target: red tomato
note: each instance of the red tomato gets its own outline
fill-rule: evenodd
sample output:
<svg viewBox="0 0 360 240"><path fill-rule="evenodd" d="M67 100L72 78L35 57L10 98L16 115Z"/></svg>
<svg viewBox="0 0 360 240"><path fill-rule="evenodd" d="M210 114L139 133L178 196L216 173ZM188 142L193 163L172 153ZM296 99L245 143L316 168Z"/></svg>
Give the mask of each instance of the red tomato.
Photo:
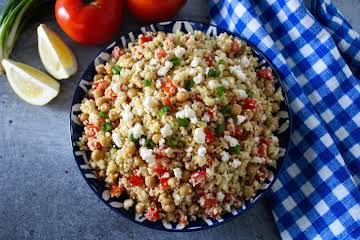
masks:
<svg viewBox="0 0 360 240"><path fill-rule="evenodd" d="M215 207L217 204L217 200L215 198L211 198L209 199L205 199L204 207L207 208Z"/></svg>
<svg viewBox="0 0 360 240"><path fill-rule="evenodd" d="M139 176L133 175L129 177L129 180L131 184L135 186L139 186L143 184L144 182L144 178L141 176Z"/></svg>
<svg viewBox="0 0 360 240"><path fill-rule="evenodd" d="M66 34L75 41L84 44L100 44L111 40L117 32L119 32L123 16L123 10L124 6L123 1L117 0L98 0L90 1L90 3L86 3L82 0L57 0L55 7L55 14L57 22Z"/></svg>
<svg viewBox="0 0 360 240"><path fill-rule="evenodd" d="M160 176L166 172L167 172L167 169L164 167L160 165L156 164L153 168L154 172L156 172L159 176L160 174Z"/></svg>
<svg viewBox="0 0 360 240"><path fill-rule="evenodd" d="M163 105L171 106L172 104L170 97L165 97L163 101Z"/></svg>
<svg viewBox="0 0 360 240"><path fill-rule="evenodd" d="M92 124L88 124L87 126L86 124L84 131L85 129L85 133L87 137L95 137L96 134L99 130L100 129L96 126Z"/></svg>
<svg viewBox="0 0 360 240"><path fill-rule="evenodd" d="M204 56L205 59L207 63L208 67L210 67L214 66L214 61L213 57L209 56Z"/></svg>
<svg viewBox="0 0 360 240"><path fill-rule="evenodd" d="M157 209L152 207L148 209L145 215L146 219L148 219L150 221L154 222L158 220L160 216L159 217L159 213Z"/></svg>
<svg viewBox="0 0 360 240"><path fill-rule="evenodd" d="M235 128L234 134L233 132L233 136L239 140L242 140L244 131L242 127L238 126Z"/></svg>
<svg viewBox="0 0 360 240"><path fill-rule="evenodd" d="M273 80L273 77L272 70L269 66L268 68L263 68L257 71L257 76L261 78L264 78L266 80Z"/></svg>
<svg viewBox="0 0 360 240"><path fill-rule="evenodd" d="M115 184L111 186L109 190L110 190L111 195L112 197L116 196L114 197L119 197L121 194L123 190L123 188L119 187L119 186Z"/></svg>
<svg viewBox="0 0 360 240"><path fill-rule="evenodd" d="M127 4L128 8L133 15L138 19L142 21L148 22L152 22L170 20L181 8L186 2L186 0L163 0L159 1L151 0L127 0Z"/></svg>
<svg viewBox="0 0 360 240"><path fill-rule="evenodd" d="M206 142L211 143L215 141L215 137L213 133L209 128L206 128L205 127L204 132L206 136Z"/></svg>
<svg viewBox="0 0 360 240"><path fill-rule="evenodd" d="M246 98L242 100L242 107L245 109L255 109L256 107L256 103L257 103L256 99L252 98Z"/></svg>
<svg viewBox="0 0 360 240"><path fill-rule="evenodd" d="M149 36L141 36L139 39L139 44L143 44L143 43L152 41L153 39L153 37Z"/></svg>
<svg viewBox="0 0 360 240"><path fill-rule="evenodd" d="M162 86L162 90L167 94L174 95L176 93L177 89L177 88L174 82L170 79L167 79L163 82Z"/></svg>
<svg viewBox="0 0 360 240"><path fill-rule="evenodd" d="M199 170L201 171L198 171L191 174L191 178L190 181L193 185L194 186L198 185L199 184L204 183L206 178L206 173L207 172Z"/></svg>
<svg viewBox="0 0 360 240"><path fill-rule="evenodd" d="M156 53L156 57L158 58L162 58L167 56L167 54L165 50L161 49L159 49Z"/></svg>
<svg viewBox="0 0 360 240"><path fill-rule="evenodd" d="M261 143L258 147L258 155L261 157L266 157L267 149L268 146L264 143Z"/></svg>
<svg viewBox="0 0 360 240"><path fill-rule="evenodd" d="M234 40L231 45L231 51L235 53L239 53L241 50L241 48L238 42Z"/></svg>
<svg viewBox="0 0 360 240"><path fill-rule="evenodd" d="M169 187L168 182L169 178L161 178L160 181L161 184L163 189L165 190Z"/></svg>
<svg viewBox="0 0 360 240"><path fill-rule="evenodd" d="M259 142L260 142L260 144L264 143L265 144L268 146L269 144L270 146L271 140L265 137L262 137Z"/></svg>

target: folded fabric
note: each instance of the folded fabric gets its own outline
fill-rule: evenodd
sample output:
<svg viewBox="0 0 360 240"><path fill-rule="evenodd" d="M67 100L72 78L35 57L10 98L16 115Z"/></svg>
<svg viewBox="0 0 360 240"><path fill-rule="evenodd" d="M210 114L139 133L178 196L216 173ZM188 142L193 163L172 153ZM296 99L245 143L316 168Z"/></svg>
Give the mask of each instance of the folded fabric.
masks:
<svg viewBox="0 0 360 240"><path fill-rule="evenodd" d="M359 69L360 63L360 37L329 0L322 0L313 1L312 8L313 16L300 0L209 0L210 13L213 24L239 34L260 49L274 65L285 87L293 118L293 129L288 157L284 167L273 187L269 199L280 234L283 239L360 239L360 196L359 192L360 170L360 83L350 68Z"/></svg>

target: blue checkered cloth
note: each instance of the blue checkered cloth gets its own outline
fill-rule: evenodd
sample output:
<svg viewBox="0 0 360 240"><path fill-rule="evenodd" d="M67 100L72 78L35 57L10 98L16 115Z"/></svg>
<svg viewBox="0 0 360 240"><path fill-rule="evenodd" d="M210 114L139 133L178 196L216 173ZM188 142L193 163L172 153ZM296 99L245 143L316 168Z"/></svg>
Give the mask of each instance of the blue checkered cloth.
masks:
<svg viewBox="0 0 360 240"><path fill-rule="evenodd" d="M359 70L360 62L360 37L329 0L313 0L311 14L300 0L210 0L210 12L212 23L238 33L255 45L273 62L285 87L293 117L293 129L288 159L280 176L273 186L269 198L278 228L283 239L360 239L360 195L359 191L360 171L360 83L352 69Z"/></svg>

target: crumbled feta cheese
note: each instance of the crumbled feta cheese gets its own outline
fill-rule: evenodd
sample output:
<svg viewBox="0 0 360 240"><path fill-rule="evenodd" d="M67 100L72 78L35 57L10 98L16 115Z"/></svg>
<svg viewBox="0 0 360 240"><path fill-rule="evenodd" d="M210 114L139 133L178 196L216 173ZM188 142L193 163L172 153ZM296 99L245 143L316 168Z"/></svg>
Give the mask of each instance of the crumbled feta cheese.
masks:
<svg viewBox="0 0 360 240"><path fill-rule="evenodd" d="M182 170L180 168L177 168L173 169L174 176L179 180L181 180L182 176Z"/></svg>
<svg viewBox="0 0 360 240"><path fill-rule="evenodd" d="M228 152L224 151L222 151L221 154L221 160L225 162L227 162L230 158L230 156Z"/></svg>
<svg viewBox="0 0 360 240"><path fill-rule="evenodd" d="M190 145L185 151L188 153L191 153L193 149Z"/></svg>
<svg viewBox="0 0 360 240"><path fill-rule="evenodd" d="M234 159L230 164L232 167L237 168L241 165L241 163L238 159Z"/></svg>
<svg viewBox="0 0 360 240"><path fill-rule="evenodd" d="M206 152L206 148L202 146L203 147L198 148L198 152L197 150L198 156L203 157L205 156Z"/></svg>
<svg viewBox="0 0 360 240"><path fill-rule="evenodd" d="M220 190L218 193L217 191L216 197L217 201L222 202L224 200L225 196Z"/></svg>
<svg viewBox="0 0 360 240"><path fill-rule="evenodd" d="M149 61L149 65L153 66L157 64L158 62L159 61L155 58L153 58Z"/></svg>
<svg viewBox="0 0 360 240"><path fill-rule="evenodd" d="M210 70L210 69L211 68L207 67L206 66L205 73L207 76L208 74Z"/></svg>
<svg viewBox="0 0 360 240"><path fill-rule="evenodd" d="M181 59L186 52L186 49L179 46L177 46L174 51L175 56Z"/></svg>
<svg viewBox="0 0 360 240"><path fill-rule="evenodd" d="M200 64L201 60L199 57L194 57L192 61L191 62L191 67L196 67Z"/></svg>
<svg viewBox="0 0 360 240"><path fill-rule="evenodd" d="M188 72L189 75L191 76L195 76L197 72L198 71L194 68L190 68Z"/></svg>
<svg viewBox="0 0 360 240"><path fill-rule="evenodd" d="M159 89L160 89L162 84L160 79L157 79L156 82L156 88Z"/></svg>
<svg viewBox="0 0 360 240"><path fill-rule="evenodd" d="M167 123L168 124L164 124L166 125L162 128L161 129L160 131L163 138L165 138L171 135L172 135L173 132L172 131L171 125Z"/></svg>
<svg viewBox="0 0 360 240"><path fill-rule="evenodd" d="M207 174L207 176L212 176L214 173L213 168L206 168L206 170L205 170Z"/></svg>
<svg viewBox="0 0 360 240"><path fill-rule="evenodd" d="M228 135L225 135L224 137L225 141L226 141L228 142L230 147L234 147L238 145L239 144L237 139Z"/></svg>
<svg viewBox="0 0 360 240"><path fill-rule="evenodd" d="M240 63L241 63L243 67L248 68L250 65L250 61L246 55L243 55L240 61Z"/></svg>
<svg viewBox="0 0 360 240"><path fill-rule="evenodd" d="M234 66L230 66L229 69L231 73L237 77L240 81L244 81L246 79L246 75L242 70L240 66L236 65Z"/></svg>
<svg viewBox="0 0 360 240"><path fill-rule="evenodd" d="M164 66L159 69L158 71L158 75L161 76L165 76L169 70L173 67L173 63L169 61L166 61Z"/></svg>
<svg viewBox="0 0 360 240"><path fill-rule="evenodd" d="M122 117L124 121L130 122L133 118L133 113L131 111L131 107L127 104L123 104L123 111L121 113L121 117Z"/></svg>
<svg viewBox="0 0 360 240"><path fill-rule="evenodd" d="M164 146L165 142L165 139L164 138L160 138L159 143L160 148L161 147Z"/></svg>
<svg viewBox="0 0 360 240"><path fill-rule="evenodd" d="M120 135L119 133L114 131L112 134L112 140L118 148L121 148L122 147L122 143L121 140Z"/></svg>
<svg viewBox="0 0 360 240"><path fill-rule="evenodd" d="M198 128L196 130L195 128L194 135L194 140L197 142L201 144L204 144L205 142L205 134L203 130L204 129Z"/></svg>
<svg viewBox="0 0 360 240"><path fill-rule="evenodd" d="M241 99L243 98L247 98L248 96L245 90L239 89L234 89L233 91L237 97Z"/></svg>
<svg viewBox="0 0 360 240"><path fill-rule="evenodd" d="M164 150L166 151L164 151L167 156L169 156L175 151L171 148L169 147Z"/></svg>
<svg viewBox="0 0 360 240"><path fill-rule="evenodd" d="M237 115L237 124L239 124L243 123L246 119L246 117L242 115Z"/></svg>
<svg viewBox="0 0 360 240"><path fill-rule="evenodd" d="M152 112L152 108L154 103L154 97L150 96L146 96L143 103L144 109L144 110L146 113L150 113Z"/></svg>
<svg viewBox="0 0 360 240"><path fill-rule="evenodd" d="M121 88L120 90L121 84L119 83L114 83L114 81L111 85L111 90L118 95L119 93L120 91L121 93Z"/></svg>
<svg viewBox="0 0 360 240"><path fill-rule="evenodd" d="M214 89L218 87L219 86L219 82L216 80L210 80L208 83L208 85L210 89Z"/></svg>
<svg viewBox="0 0 360 240"><path fill-rule="evenodd" d="M229 88L230 86L230 84L228 80L226 79L222 79L221 82L222 86L226 88Z"/></svg>
<svg viewBox="0 0 360 240"><path fill-rule="evenodd" d="M226 204L225 205L224 209L225 211L230 213L231 211L230 203L229 205L228 203Z"/></svg>
<svg viewBox="0 0 360 240"><path fill-rule="evenodd" d="M201 121L208 122L210 122L211 118L210 120L210 117L208 113L205 113L201 119Z"/></svg>
<svg viewBox="0 0 360 240"><path fill-rule="evenodd" d="M143 138L141 138L139 142L139 143L141 146L145 144L145 139Z"/></svg>
<svg viewBox="0 0 360 240"><path fill-rule="evenodd" d="M196 84L200 84L204 79L203 75L200 73L194 77L193 80Z"/></svg>
<svg viewBox="0 0 360 240"><path fill-rule="evenodd" d="M93 124L97 124L99 119L99 116L97 114L91 113L90 113L88 118L89 122L89 123Z"/></svg>
<svg viewBox="0 0 360 240"><path fill-rule="evenodd" d="M151 164L155 162L155 159L153 155L153 151L152 149L148 149L145 147L141 147L139 151L139 153L142 159L148 163L149 164Z"/></svg>
<svg viewBox="0 0 360 240"><path fill-rule="evenodd" d="M252 163L259 163L260 164L266 162L266 159L262 157L254 156L256 157L251 158L250 161Z"/></svg>
<svg viewBox="0 0 360 240"><path fill-rule="evenodd" d="M137 123L136 123L134 127L130 129L130 134L132 134L135 139L139 139L143 134L144 136L143 126L141 124Z"/></svg>
<svg viewBox="0 0 360 240"><path fill-rule="evenodd" d="M195 124L199 121L198 120L196 116L196 113L187 105L185 105L184 109L180 111L177 112L175 116L177 117L175 118L189 118L191 122L191 123Z"/></svg>

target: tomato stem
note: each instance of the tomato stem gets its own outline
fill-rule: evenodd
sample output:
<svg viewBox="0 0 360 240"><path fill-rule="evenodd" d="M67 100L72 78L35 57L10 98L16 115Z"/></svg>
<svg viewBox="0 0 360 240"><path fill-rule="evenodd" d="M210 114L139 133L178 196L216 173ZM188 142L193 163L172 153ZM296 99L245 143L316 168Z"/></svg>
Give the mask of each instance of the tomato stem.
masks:
<svg viewBox="0 0 360 240"><path fill-rule="evenodd" d="M93 0L82 0L84 4L90 4L95 1Z"/></svg>

